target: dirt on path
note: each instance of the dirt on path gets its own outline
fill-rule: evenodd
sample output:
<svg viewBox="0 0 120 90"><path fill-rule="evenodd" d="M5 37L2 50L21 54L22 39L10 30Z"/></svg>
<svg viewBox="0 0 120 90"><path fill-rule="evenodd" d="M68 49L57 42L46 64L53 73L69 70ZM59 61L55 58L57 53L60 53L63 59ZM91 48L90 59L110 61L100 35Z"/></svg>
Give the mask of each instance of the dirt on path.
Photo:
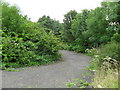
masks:
<svg viewBox="0 0 120 90"><path fill-rule="evenodd" d="M60 61L58 62L53 64L33 67L20 68L20 72L16 72L2 71L2 88L30 88L28 87L37 88L64 88L68 87L64 84L67 82L73 79L80 78L89 82L91 81L92 75L91 73L88 75L85 74L89 71L85 70L86 67L88 67L89 63L92 59L91 57L81 54L70 51L62 50L59 52L62 53L62 61ZM88 77L85 77L86 76Z"/></svg>

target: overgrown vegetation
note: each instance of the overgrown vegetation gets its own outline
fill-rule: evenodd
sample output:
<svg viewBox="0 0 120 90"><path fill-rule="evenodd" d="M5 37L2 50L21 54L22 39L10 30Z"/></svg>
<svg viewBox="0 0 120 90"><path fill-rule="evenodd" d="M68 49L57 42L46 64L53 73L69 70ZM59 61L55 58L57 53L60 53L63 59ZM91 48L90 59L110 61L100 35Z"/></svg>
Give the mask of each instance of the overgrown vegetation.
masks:
<svg viewBox="0 0 120 90"><path fill-rule="evenodd" d="M119 6L120 8L119 2L102 2L101 5L101 7L98 7L93 10L86 10L88 9L82 10L82 12L81 13L77 13L75 10L71 11L66 14L65 13L64 20L64 28L62 33L63 37L63 41L68 43L68 50L72 50L78 52L86 52L84 51L88 48L96 48L103 44L106 44L112 40L110 39L116 38L117 41L119 41L120 37L120 28L119 21L120 15L119 17L120 12L119 11Z"/></svg>
<svg viewBox="0 0 120 90"><path fill-rule="evenodd" d="M118 69L114 69L108 68L107 71L105 66L105 68L103 67L101 68L100 69L100 70L95 72L94 80L95 81L91 83L91 86L94 86L94 88L118 88L119 87L118 80L119 82L118 74L119 76L118 71ZM109 65L108 62L107 65Z"/></svg>
<svg viewBox="0 0 120 90"><path fill-rule="evenodd" d="M50 33L45 32L44 27L38 25L40 24L32 22L27 18L27 16L20 15L20 11L16 6L12 6L7 3L3 2L2 3L2 30L0 31L2 34L2 47L1 45L2 51L2 60L3 66L2 64L1 68L4 69L8 67L16 67L27 66L44 64L48 64L59 59L60 58L60 54L58 53L59 47L59 40L55 35L54 37L53 31L48 32Z"/></svg>
<svg viewBox="0 0 120 90"><path fill-rule="evenodd" d="M96 88L118 88L118 75L119 63L118 52L119 54L118 48L118 44L115 42L111 42L105 45L102 45L101 47L97 49L93 49L87 50L88 54L93 56L93 60L90 65L89 68L89 70L95 71L94 82L91 83L91 85L92 85Z"/></svg>
<svg viewBox="0 0 120 90"><path fill-rule="evenodd" d="M120 60L120 47L119 49L120 41L120 10L119 12L120 5L120 1L118 2L102 2L100 7L90 10L85 9L80 12L82 13L79 13L74 10L69 11L68 13L64 15L63 23L59 23L59 21L54 20L49 17L44 15L44 16L40 18L37 22L32 22L27 16L23 16L20 12L20 11L16 6L12 6L5 2L2 2L2 27L0 31L1 34L2 32L2 43L0 46L0 50L1 50L0 54L2 54L2 61L1 59L2 64L0 64L0 68L5 69L9 71L14 71L14 69L13 68L25 66L37 65L44 64L48 64L59 59L60 58L60 54L58 52L59 49L63 49L70 50L78 52L86 53L87 51L87 54L93 57L93 61L92 61L90 66L89 69L95 71L95 76L94 81L91 85L96 88L118 88L118 83L117 85L118 77L117 79L118 73L118 67ZM77 84L73 83L67 83L67 87L72 87ZM84 87L84 83L79 87Z"/></svg>

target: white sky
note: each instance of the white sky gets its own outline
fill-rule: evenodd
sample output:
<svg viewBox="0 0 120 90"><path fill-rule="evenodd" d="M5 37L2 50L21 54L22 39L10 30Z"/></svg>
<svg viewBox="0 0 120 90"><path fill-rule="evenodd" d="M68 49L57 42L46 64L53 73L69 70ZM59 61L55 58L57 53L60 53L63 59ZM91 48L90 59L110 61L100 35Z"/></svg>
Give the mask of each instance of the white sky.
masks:
<svg viewBox="0 0 120 90"><path fill-rule="evenodd" d="M65 14L71 10L75 10L79 13L81 10L86 9L93 9L99 6L100 6L100 2L104 1L102 0L3 0L9 2L10 4L14 4L18 6L23 14L29 16L27 17L31 18L31 21L37 21L39 17L42 17L44 15L48 15L53 19L59 20L61 23L64 17L64 13Z"/></svg>

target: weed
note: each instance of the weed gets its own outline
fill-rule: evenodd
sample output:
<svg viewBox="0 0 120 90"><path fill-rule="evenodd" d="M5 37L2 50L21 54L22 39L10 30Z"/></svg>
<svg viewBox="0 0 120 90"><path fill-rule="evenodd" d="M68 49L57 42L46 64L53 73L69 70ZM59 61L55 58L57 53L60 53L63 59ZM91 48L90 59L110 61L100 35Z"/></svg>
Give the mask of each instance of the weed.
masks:
<svg viewBox="0 0 120 90"><path fill-rule="evenodd" d="M89 85L89 83L84 81L80 79L73 79L73 81L65 83L67 84L65 85L69 88L77 87L78 88L84 88Z"/></svg>
<svg viewBox="0 0 120 90"><path fill-rule="evenodd" d="M88 82L84 82L83 84L84 86L88 86L89 83Z"/></svg>
<svg viewBox="0 0 120 90"><path fill-rule="evenodd" d="M12 71L19 72L21 70L15 70L15 68L10 68L10 67L5 70L7 71Z"/></svg>
<svg viewBox="0 0 120 90"><path fill-rule="evenodd" d="M81 88L85 88L85 86L80 86L82 87L78 87Z"/></svg>
<svg viewBox="0 0 120 90"><path fill-rule="evenodd" d="M83 83L83 80L80 80L80 83Z"/></svg>
<svg viewBox="0 0 120 90"><path fill-rule="evenodd" d="M94 48L90 49L86 49L85 52L86 52L88 56L93 56L97 54L98 54L98 49Z"/></svg>
<svg viewBox="0 0 120 90"><path fill-rule="evenodd" d="M76 84L72 82L67 82L66 85L68 88L71 88L75 86Z"/></svg>
<svg viewBox="0 0 120 90"><path fill-rule="evenodd" d="M30 86L26 87L29 88L33 88Z"/></svg>

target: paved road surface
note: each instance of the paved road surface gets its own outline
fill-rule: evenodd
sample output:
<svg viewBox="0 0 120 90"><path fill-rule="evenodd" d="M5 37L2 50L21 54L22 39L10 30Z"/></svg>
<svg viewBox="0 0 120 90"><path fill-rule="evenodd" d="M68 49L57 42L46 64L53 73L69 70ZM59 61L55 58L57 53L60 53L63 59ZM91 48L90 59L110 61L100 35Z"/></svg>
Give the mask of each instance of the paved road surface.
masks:
<svg viewBox="0 0 120 90"><path fill-rule="evenodd" d="M83 80L85 80L89 82L91 80L92 76L88 75L91 77L83 77L88 74L85 73L89 71L85 70L84 70L88 65L91 60L91 58L82 54L80 54L70 51L63 50L59 52L63 53L62 54L62 61L60 61L56 63L49 65L32 67L20 68L20 72L15 72L3 71L2 74L2 87L5 88L26 88L30 87L35 88L66 88L66 87L65 83L69 81L70 80L78 78L83 78Z"/></svg>

